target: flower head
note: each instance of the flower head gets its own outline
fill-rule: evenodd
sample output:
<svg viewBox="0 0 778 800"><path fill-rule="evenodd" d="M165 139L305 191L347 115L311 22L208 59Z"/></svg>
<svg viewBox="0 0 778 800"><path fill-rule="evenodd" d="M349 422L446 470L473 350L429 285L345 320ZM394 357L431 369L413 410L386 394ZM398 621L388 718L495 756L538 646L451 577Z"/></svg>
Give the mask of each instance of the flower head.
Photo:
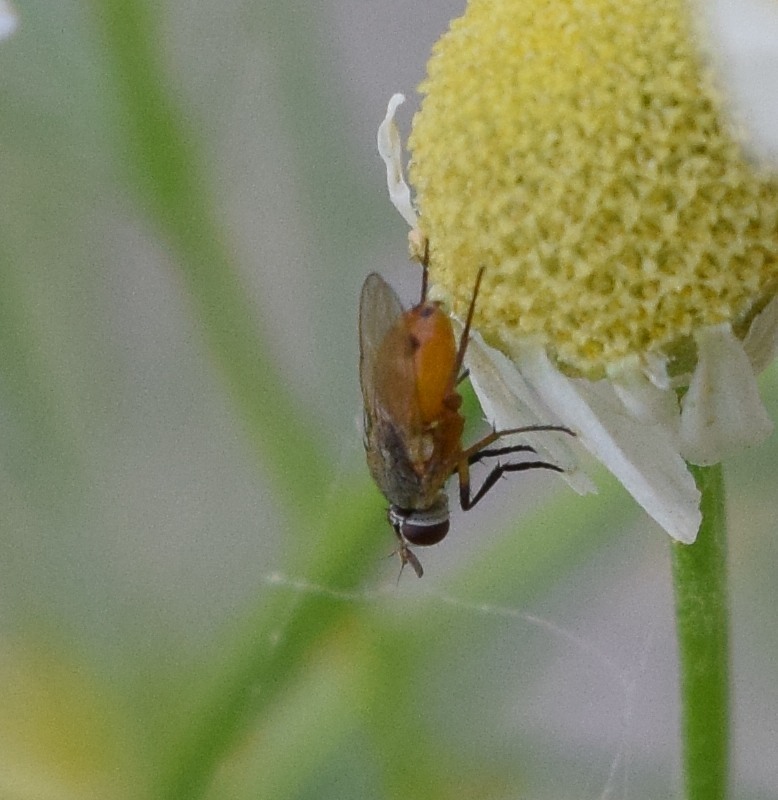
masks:
<svg viewBox="0 0 778 800"><path fill-rule="evenodd" d="M440 295L462 314L477 269L487 267L474 323L484 341L471 347L470 370L486 412L502 427L555 418L578 431L581 442L609 467L657 521L679 540L693 542L699 522L698 493L682 459L712 464L737 447L761 441L772 429L756 388L755 371L773 359L778 324L778 181L748 162L721 111L721 101L698 50L698 39L683 0L584 0L574 3L563 0L474 0L435 46L409 145L419 228L429 242L430 274ZM688 386L680 404L675 391Z"/></svg>

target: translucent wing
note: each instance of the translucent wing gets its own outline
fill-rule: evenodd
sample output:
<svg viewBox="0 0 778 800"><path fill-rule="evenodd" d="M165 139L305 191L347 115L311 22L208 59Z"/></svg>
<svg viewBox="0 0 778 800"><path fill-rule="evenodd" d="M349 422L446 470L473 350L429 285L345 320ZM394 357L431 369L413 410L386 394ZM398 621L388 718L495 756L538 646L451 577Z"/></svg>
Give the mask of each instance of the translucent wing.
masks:
<svg viewBox="0 0 778 800"><path fill-rule="evenodd" d="M371 274L366 279L361 293L359 326L360 340L360 380L364 403L364 438L368 467L376 483L390 503L412 508L418 501L420 485L408 447L417 450L419 426L413 356L414 346L405 321L406 314L395 292L378 274Z"/></svg>
<svg viewBox="0 0 778 800"><path fill-rule="evenodd" d="M375 406L376 388L376 377L380 372L378 354L387 334L402 314L403 307L396 293L382 277L376 273L371 273L364 282L361 293L359 317L360 367L360 382L366 410Z"/></svg>

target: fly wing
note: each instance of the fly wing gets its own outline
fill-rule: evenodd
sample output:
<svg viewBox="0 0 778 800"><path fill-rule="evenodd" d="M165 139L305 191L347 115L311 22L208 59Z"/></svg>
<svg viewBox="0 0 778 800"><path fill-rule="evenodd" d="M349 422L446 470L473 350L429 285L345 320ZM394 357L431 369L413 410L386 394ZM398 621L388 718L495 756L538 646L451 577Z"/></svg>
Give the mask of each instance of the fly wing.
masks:
<svg viewBox="0 0 778 800"><path fill-rule="evenodd" d="M419 501L420 481L415 464L419 461L418 452L424 443L417 396L417 385L414 362L415 343L406 323L404 311L397 295L379 275L370 274L363 285L360 306L360 380L364 403L364 436L368 466L375 481L390 503L408 508L416 507Z"/></svg>
<svg viewBox="0 0 778 800"><path fill-rule="evenodd" d="M366 413L369 414L376 404L377 379L382 367L378 362L378 355L388 333L403 313L403 307L396 293L382 277L376 273L371 273L364 282L361 293L359 317L360 367L360 382Z"/></svg>

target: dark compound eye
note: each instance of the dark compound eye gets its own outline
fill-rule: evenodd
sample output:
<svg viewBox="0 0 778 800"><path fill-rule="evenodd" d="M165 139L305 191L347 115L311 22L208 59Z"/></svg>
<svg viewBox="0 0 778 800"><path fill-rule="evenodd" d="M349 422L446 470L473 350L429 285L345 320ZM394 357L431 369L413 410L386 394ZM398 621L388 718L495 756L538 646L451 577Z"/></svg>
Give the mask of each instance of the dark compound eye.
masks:
<svg viewBox="0 0 778 800"><path fill-rule="evenodd" d="M449 530L449 515L446 495L442 494L430 508L419 510L403 509L396 506L390 506L388 513L389 520L400 538L411 545L426 546L437 544L445 537Z"/></svg>
<svg viewBox="0 0 778 800"><path fill-rule="evenodd" d="M447 534L449 530L449 519L428 522L411 517L404 520L401 526L401 534L403 538L411 544L419 546L428 546L433 545L441 541Z"/></svg>

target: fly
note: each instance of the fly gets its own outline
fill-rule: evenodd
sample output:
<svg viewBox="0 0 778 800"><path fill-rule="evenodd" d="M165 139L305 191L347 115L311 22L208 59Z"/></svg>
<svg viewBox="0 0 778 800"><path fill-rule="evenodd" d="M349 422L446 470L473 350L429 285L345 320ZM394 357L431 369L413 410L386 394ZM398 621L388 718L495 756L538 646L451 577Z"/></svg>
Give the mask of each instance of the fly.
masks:
<svg viewBox="0 0 778 800"><path fill-rule="evenodd" d="M436 302L427 299L427 268L424 264L420 303L405 311L396 293L378 273L369 274L362 287L359 318L360 358L360 381L364 404L364 441L369 472L389 503L388 518L397 537L401 568L409 563L419 578L424 571L411 546L428 546L440 542L449 531L449 510L445 486L451 475L458 475L460 505L464 511L473 508L505 473L542 469L563 472L560 466L540 460L496 464L476 492L471 491L470 466L487 458L537 452L529 445L492 446L507 435L541 431L560 431L574 436L568 428L551 425L537 425L491 432L465 449L461 441L465 421L460 411L462 400L457 387L465 375L463 365L478 292L485 268L478 271L462 335L457 343L450 319Z"/></svg>

